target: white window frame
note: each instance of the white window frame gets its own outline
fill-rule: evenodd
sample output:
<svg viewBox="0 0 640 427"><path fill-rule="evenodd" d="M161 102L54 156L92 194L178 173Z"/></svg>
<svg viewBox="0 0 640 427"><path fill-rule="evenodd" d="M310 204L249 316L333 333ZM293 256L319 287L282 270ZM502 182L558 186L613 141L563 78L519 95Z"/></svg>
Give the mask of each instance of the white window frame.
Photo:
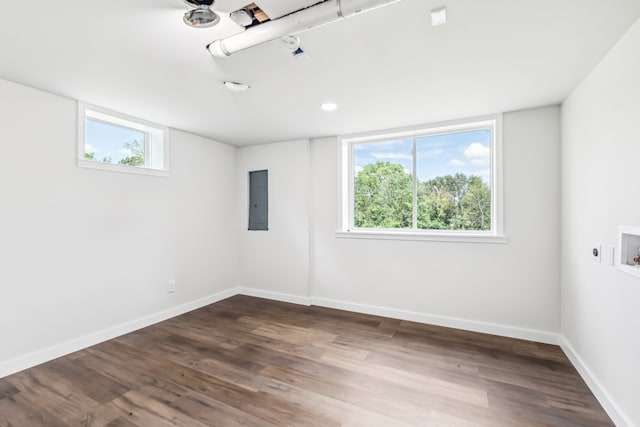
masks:
<svg viewBox="0 0 640 427"><path fill-rule="evenodd" d="M169 131L168 127L133 117L100 107L82 102L78 102L78 127L77 150L77 167L128 173L166 177L169 176ZM88 118L101 121L111 125L119 126L144 132L145 136L145 166L136 166L108 163L85 159L86 133L86 122Z"/></svg>
<svg viewBox="0 0 640 427"><path fill-rule="evenodd" d="M423 125L413 127L342 136L338 138L339 190L339 229L336 233L337 238L349 238L395 240L417 240L472 243L507 243L507 238L504 233L504 223L502 141L502 114ZM492 132L490 163L491 177L491 230L484 231L454 230L426 230L414 228L408 229L375 229L355 228L354 223L354 162L353 145L399 138L413 138L413 195L414 199L413 210L414 224L416 223L417 209L416 199L417 192L415 144L418 137L483 129L491 126Z"/></svg>

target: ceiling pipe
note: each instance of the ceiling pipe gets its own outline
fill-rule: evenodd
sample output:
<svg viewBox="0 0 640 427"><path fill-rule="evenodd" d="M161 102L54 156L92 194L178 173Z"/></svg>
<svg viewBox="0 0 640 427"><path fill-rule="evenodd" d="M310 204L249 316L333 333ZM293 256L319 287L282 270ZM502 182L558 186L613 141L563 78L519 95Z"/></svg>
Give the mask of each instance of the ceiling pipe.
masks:
<svg viewBox="0 0 640 427"><path fill-rule="evenodd" d="M249 28L245 31L223 39L215 40L206 47L214 57L227 57L237 52L275 40L285 36L296 34L317 27L337 21L354 15L397 2L398 0L327 0L322 2L272 21L266 22Z"/></svg>

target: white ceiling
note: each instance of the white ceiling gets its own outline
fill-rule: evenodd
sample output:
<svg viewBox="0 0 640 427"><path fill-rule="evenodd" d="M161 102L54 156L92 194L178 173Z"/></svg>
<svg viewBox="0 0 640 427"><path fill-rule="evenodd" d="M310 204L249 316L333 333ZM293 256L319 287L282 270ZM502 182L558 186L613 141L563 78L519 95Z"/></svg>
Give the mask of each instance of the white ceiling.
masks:
<svg viewBox="0 0 640 427"><path fill-rule="evenodd" d="M232 144L245 145L300 138L355 133L560 103L640 15L640 0L406 0L300 34L302 47L313 59L295 58L274 42L222 59L214 59L204 48L210 41L240 31L229 19L210 29L189 28L182 22L183 0L33 0L28 2L2 1L0 5L0 77ZM449 24L431 28L429 10L447 5ZM251 84L252 88L246 93L231 93L221 84L225 79ZM217 0L217 10L233 10L251 1ZM319 105L327 100L340 104L334 113L321 112ZM264 8L282 9L283 0L263 0ZM293 10L315 2L307 0L286 1Z"/></svg>

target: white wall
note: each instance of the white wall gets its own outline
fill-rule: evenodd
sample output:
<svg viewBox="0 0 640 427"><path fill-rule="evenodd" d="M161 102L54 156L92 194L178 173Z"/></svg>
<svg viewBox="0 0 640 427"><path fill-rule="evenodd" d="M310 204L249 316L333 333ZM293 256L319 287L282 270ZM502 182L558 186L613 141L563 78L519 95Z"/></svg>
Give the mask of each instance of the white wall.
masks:
<svg viewBox="0 0 640 427"><path fill-rule="evenodd" d="M313 201L313 270L312 293L316 303L373 312L380 308L390 315L548 341L553 341L560 327L559 320L559 107L550 107L504 114L505 233L510 241L506 244L457 243L348 239L337 239L334 232L338 229L337 202L337 146L335 138L314 140L311 149Z"/></svg>
<svg viewBox="0 0 640 427"><path fill-rule="evenodd" d="M640 382L640 280L607 265L605 256L602 264L593 263L590 255L592 244L616 245L618 225L640 225L640 200L638 196L640 145L638 126L640 121L640 23L638 21L605 58L567 99L562 108L563 145L562 152L562 331L570 351L599 393L600 399L608 408L618 425L640 425L640 409L638 393Z"/></svg>
<svg viewBox="0 0 640 427"><path fill-rule="evenodd" d="M171 131L171 176L167 178L114 173L75 167L76 103L70 100L0 80L0 137L6 161L0 172L2 207L0 214L0 257L5 288L0 307L1 327L0 375L10 372L15 360L39 361L53 346L61 350L90 342L82 337L110 337L96 332L125 330L139 319L158 320L157 313L174 313L236 290L298 302L340 306L361 311L384 309L388 315L550 341L559 329L559 207L558 162L559 110L553 107L509 113L504 116L505 229L509 244L477 244L337 239L337 146L335 138L293 141L238 149L178 131ZM247 231L248 171L269 169L269 232ZM177 293L167 294L167 280L177 281Z"/></svg>
<svg viewBox="0 0 640 427"><path fill-rule="evenodd" d="M117 326L162 313L173 313L201 299L208 299L235 286L238 254L234 226L236 215L230 200L235 200L235 148L178 131L171 131L171 175L167 178L117 173L76 167L76 101L0 80L0 142L3 157L0 178L0 377L25 364L34 363L97 338L96 331L123 330ZM175 280L177 291L172 294L167 293L168 280Z"/></svg>
<svg viewBox="0 0 640 427"><path fill-rule="evenodd" d="M504 114L505 231L510 241L506 244L485 244L339 239L334 236L338 226L337 142L335 138L294 141L238 149L179 131L171 131L171 176L167 178L113 173L76 167L76 101L0 80L0 142L4 159L0 172L0 377L23 365L40 361L61 352L140 324L139 318L152 322L240 290L262 296L374 312L552 342L561 325L567 351L618 425L640 425L636 394L640 378L640 342L636 339L640 325L640 280L589 258L592 243L615 244L618 224L640 226L640 203L634 190L640 154L637 126L640 121L640 23L636 24L608 56L572 94L562 106L562 205L560 209L560 110L556 106ZM269 232L247 231L248 171L269 169ZM177 293L167 294L167 280L177 281ZM560 210L562 214L562 254L560 250Z"/></svg>
<svg viewBox="0 0 640 427"><path fill-rule="evenodd" d="M244 292L256 295L390 315L545 341L555 341L559 325L559 107L550 107L505 114L504 122L505 230L510 241L506 244L454 243L376 240L337 239L335 233L338 229L338 163L336 138L315 139L308 148L305 140L243 148L238 151L238 184L241 236L240 240L242 265L239 283ZM270 228L269 232L247 231L247 175L249 170L269 169L269 202Z"/></svg>
<svg viewBox="0 0 640 427"><path fill-rule="evenodd" d="M309 173L308 140L294 141L239 148L237 159L237 208L240 213L236 222L239 232L240 251L242 264L238 283L245 293L263 296L265 291L274 296L294 302L302 302L308 295L309 235ZM268 169L269 231L248 231L248 173L251 171Z"/></svg>

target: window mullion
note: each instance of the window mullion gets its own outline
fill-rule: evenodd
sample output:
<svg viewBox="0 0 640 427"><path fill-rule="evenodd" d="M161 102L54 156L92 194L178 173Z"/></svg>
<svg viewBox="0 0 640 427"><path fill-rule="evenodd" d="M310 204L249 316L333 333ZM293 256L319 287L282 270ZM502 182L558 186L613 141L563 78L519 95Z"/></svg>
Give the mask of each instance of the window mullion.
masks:
<svg viewBox="0 0 640 427"><path fill-rule="evenodd" d="M347 172L349 183L350 194L351 196L348 201L348 207L349 229L355 229L355 184L354 145L349 143L348 148L348 152L349 160Z"/></svg>
<svg viewBox="0 0 640 427"><path fill-rule="evenodd" d="M151 167L151 158L152 160L151 154L152 156L151 149L151 136L149 132L145 132L144 135L144 167L149 168Z"/></svg>

